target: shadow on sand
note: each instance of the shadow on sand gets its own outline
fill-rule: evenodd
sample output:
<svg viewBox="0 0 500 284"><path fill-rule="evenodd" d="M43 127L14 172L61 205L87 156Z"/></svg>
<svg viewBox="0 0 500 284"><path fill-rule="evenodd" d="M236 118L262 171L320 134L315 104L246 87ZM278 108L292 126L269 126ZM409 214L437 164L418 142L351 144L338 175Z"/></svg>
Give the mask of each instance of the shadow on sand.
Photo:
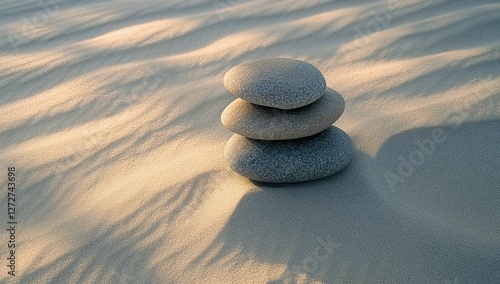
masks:
<svg viewBox="0 0 500 284"><path fill-rule="evenodd" d="M498 255L500 228L499 190L500 178L500 120L464 124L456 127L430 127L414 129L393 136L384 143L374 159L357 150L354 160L344 170L331 177L312 182L284 185L270 185L255 183L256 188L243 197L226 225L212 245L192 263L209 266L223 260L234 251L239 251L244 257L270 263L284 263L288 268L280 278L269 283L280 283L302 279L323 281L327 283L443 283L450 281L492 283L500 279L500 273L495 267L499 260ZM391 187L383 176L388 170L398 174L398 156L406 157L419 149L415 141L431 140L435 132L441 133L439 143L435 143L433 151L429 151L409 175ZM416 153L411 155L414 163Z"/></svg>

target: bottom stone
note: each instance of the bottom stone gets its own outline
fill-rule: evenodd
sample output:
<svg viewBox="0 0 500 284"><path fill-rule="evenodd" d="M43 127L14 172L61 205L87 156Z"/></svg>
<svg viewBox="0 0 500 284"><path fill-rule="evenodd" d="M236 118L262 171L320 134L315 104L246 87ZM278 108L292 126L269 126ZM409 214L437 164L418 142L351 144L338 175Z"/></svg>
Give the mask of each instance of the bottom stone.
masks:
<svg viewBox="0 0 500 284"><path fill-rule="evenodd" d="M293 183L319 179L333 174L344 168L352 158L354 147L351 138L341 129L332 126L315 135L303 138L290 140L269 141L252 139L236 134L230 138L225 147L225 158L231 168L238 173L252 180L270 183Z"/></svg>

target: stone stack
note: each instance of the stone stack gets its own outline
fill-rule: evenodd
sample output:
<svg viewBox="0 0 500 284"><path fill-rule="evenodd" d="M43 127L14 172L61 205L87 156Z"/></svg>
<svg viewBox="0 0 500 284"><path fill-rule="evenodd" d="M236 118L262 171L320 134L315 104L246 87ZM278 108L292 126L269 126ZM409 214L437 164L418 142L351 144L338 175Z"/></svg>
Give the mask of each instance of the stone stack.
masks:
<svg viewBox="0 0 500 284"><path fill-rule="evenodd" d="M343 113L345 105L343 97L332 89L326 87L326 82L320 71L309 63L297 60L282 58L271 58L258 60L237 65L228 71L223 79L225 88L238 98L226 107L221 117L222 124L228 129L235 133L225 146L225 159L233 170L252 180L269 183L293 183L319 179L333 174L344 168L352 158L354 149L352 141L346 133L332 125Z"/></svg>

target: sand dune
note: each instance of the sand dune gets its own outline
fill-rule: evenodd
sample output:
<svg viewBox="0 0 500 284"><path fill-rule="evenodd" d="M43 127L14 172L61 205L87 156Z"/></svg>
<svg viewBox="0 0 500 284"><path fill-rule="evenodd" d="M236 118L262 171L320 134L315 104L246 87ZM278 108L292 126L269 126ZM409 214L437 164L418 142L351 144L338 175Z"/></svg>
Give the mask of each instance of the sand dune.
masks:
<svg viewBox="0 0 500 284"><path fill-rule="evenodd" d="M225 0L173 1L6 1L0 3L0 165L17 168L17 276L10 277L4 264L0 282L27 283L500 283L500 190L500 39L500 4L496 1L263 1ZM225 72L236 64L265 57L285 57L308 61L324 73L328 86L342 94L347 102L343 117L334 124L349 133L357 147L354 161L340 173L319 181L275 187L252 182L231 171L223 160L223 148L231 133L220 125L220 113L234 98L221 84ZM7 212L7 193L1 195L1 213ZM1 184L7 184L6 172L0 175ZM9 254L6 245L1 245L2 256ZM1 237L7 244L6 230Z"/></svg>

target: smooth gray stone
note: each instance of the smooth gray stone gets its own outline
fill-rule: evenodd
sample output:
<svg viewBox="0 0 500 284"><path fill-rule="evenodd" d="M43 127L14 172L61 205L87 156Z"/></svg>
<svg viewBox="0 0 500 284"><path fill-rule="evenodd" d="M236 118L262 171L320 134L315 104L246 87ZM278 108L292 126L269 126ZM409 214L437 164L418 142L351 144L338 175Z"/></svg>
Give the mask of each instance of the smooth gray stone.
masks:
<svg viewBox="0 0 500 284"><path fill-rule="evenodd" d="M230 167L238 173L252 180L269 183L293 183L319 179L333 174L344 168L352 158L354 149L352 140L345 132L338 128L331 126L324 131L309 137L290 140L272 141L247 138L235 133L226 144L224 152L225 158Z"/></svg>
<svg viewBox="0 0 500 284"><path fill-rule="evenodd" d="M225 108L221 116L222 124L231 131L249 138L265 140L280 140L295 139L310 136L318 133L324 130L334 123L343 113L345 106L345 102L342 96L337 92L327 87L324 95L319 99L311 104L297 109L286 110L256 105L241 99L237 99Z"/></svg>
<svg viewBox="0 0 500 284"><path fill-rule="evenodd" d="M229 92L238 97L255 104L283 109L291 109L301 107L309 104L320 98L323 94L326 88L326 81L322 74L317 68L310 64L303 61L285 58L268 58L247 62L236 66L230 69L224 76L224 85Z"/></svg>

